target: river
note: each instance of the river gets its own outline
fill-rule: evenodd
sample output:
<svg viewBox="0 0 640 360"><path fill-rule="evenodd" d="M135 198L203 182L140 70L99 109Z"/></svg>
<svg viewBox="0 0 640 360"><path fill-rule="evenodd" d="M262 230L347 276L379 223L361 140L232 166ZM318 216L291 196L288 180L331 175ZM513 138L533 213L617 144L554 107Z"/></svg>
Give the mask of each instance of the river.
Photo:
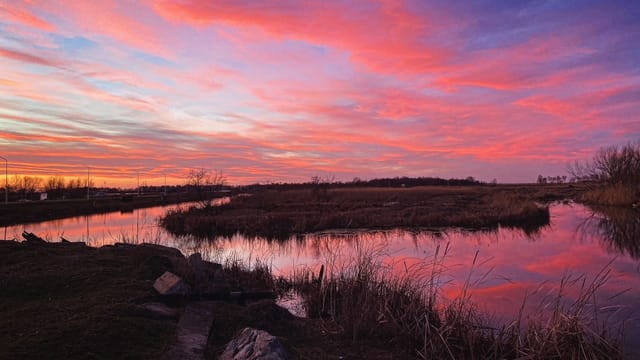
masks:
<svg viewBox="0 0 640 360"><path fill-rule="evenodd" d="M275 274L288 275L293 269L305 266L315 270L322 264L332 269L352 260L356 254L374 256L392 272L414 276L430 276L433 269L437 267L444 298L452 298L459 294L465 282L469 278L471 299L496 322L510 321L521 308L526 294L525 312L533 314L553 304L558 294L559 284L564 280L563 298L568 304L577 297L583 284L590 284L606 274L606 280L599 288L588 309L598 309L598 319L614 326L625 324L625 348L637 355L640 347L640 236L637 211L626 215L606 215L595 213L582 206L573 204L559 204L551 206L551 225L534 234L526 234L519 230L507 229L486 232L451 229L444 231L368 231L328 232L297 237L285 242L271 242L261 239L248 239L238 235L231 238L206 241L190 238L175 238L157 225L157 219L168 210L188 204L138 209L127 214L118 212L4 227L4 239L20 239L23 231L32 232L50 241L60 241L61 237L73 241L83 241L92 247L122 242L136 243L149 242L178 248L186 255L198 252L208 259L218 262L233 256L251 264L258 260L269 264Z"/></svg>

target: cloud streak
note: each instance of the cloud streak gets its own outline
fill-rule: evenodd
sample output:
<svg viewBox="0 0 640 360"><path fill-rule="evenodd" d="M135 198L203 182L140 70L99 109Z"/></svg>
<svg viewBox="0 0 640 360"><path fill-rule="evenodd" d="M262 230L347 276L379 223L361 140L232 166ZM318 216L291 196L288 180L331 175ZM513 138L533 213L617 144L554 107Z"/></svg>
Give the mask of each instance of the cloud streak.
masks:
<svg viewBox="0 0 640 360"><path fill-rule="evenodd" d="M80 0L55 3L32 1L0 2L0 101L0 153L11 160L15 173L83 173L89 165L107 182L125 186L132 172L171 173L171 180L178 183L191 167L221 168L233 183L273 181L305 181L314 175L334 175L341 180L390 176L474 177L507 182L534 181L538 174L564 174L567 163L590 155L600 147L639 139L640 60L638 47L640 6L632 3L519 3L435 4L420 1L324 2L274 1L262 4L235 0L216 1L172 0L132 2L113 0L92 4Z"/></svg>

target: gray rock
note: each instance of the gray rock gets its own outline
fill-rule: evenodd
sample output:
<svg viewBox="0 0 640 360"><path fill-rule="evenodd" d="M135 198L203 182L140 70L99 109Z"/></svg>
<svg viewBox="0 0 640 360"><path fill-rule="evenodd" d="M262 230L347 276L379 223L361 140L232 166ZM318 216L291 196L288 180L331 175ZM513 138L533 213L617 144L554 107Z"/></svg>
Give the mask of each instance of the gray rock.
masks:
<svg viewBox="0 0 640 360"><path fill-rule="evenodd" d="M175 341L170 345L165 353L161 358L163 360L173 360L177 359L188 360L203 360L208 338L210 333L213 322L213 318L214 302L206 301L192 302L186 307L177 325Z"/></svg>
<svg viewBox="0 0 640 360"><path fill-rule="evenodd" d="M190 293L190 289L189 285L184 282L180 277L168 271L166 271L159 277L155 281L153 287L159 294L164 295L187 295Z"/></svg>
<svg viewBox="0 0 640 360"><path fill-rule="evenodd" d="M275 360L290 359L290 357L278 339L267 332L251 328L244 328L237 336L228 343L224 352L218 359L225 360Z"/></svg>

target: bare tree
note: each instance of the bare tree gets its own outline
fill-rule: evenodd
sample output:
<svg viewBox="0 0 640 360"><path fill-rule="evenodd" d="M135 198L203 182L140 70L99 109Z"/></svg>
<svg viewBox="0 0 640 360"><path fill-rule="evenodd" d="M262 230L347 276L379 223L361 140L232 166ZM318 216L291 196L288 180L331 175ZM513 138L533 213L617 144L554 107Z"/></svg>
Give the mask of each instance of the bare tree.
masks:
<svg viewBox="0 0 640 360"><path fill-rule="evenodd" d="M86 196L86 191L87 187L94 187L94 181L92 180L87 181L87 178L79 177L75 179L70 179L67 184L66 188L72 197L77 198Z"/></svg>
<svg viewBox="0 0 640 360"><path fill-rule="evenodd" d="M50 176L46 181L44 187L46 191L53 191L60 190L64 189L65 185L65 182L64 177L55 175L57 176Z"/></svg>
<svg viewBox="0 0 640 360"><path fill-rule="evenodd" d="M630 143L620 148L616 146L612 146L598 150L591 161L582 162L576 162L569 167L569 173L577 180L588 180L613 184L617 184L632 185L640 183L640 143Z"/></svg>
<svg viewBox="0 0 640 360"><path fill-rule="evenodd" d="M226 185L226 178L222 172L217 170L212 171L202 168L197 169L191 169L187 176L187 185L197 192L198 202L205 208L209 208L213 206L214 192L219 191Z"/></svg>
<svg viewBox="0 0 640 360"><path fill-rule="evenodd" d="M10 187L17 192L22 193L23 199L27 199L30 195L37 191L41 189L42 183L42 179L38 177L25 175L23 176L18 175L14 175L11 181Z"/></svg>
<svg viewBox="0 0 640 360"><path fill-rule="evenodd" d="M63 176L54 175L47 178L44 184L44 190L48 193L50 198L61 197L63 194L65 186L65 180Z"/></svg>

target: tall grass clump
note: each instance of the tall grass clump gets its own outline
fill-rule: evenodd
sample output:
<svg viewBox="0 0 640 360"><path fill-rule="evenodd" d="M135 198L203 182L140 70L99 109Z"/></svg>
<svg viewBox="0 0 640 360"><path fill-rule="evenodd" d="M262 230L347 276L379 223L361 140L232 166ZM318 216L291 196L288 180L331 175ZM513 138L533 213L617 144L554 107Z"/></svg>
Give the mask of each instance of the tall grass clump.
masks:
<svg viewBox="0 0 640 360"><path fill-rule="evenodd" d="M548 205L543 205L537 202L522 197L512 193L499 192L493 195L490 201L490 207L495 216L499 219L500 225L508 227L519 227L528 234L533 233L540 230L542 226L547 226L550 222L550 214Z"/></svg>
<svg viewBox="0 0 640 360"><path fill-rule="evenodd" d="M526 297L519 315L511 323L498 327L489 322L489 317L481 313L471 299L471 275L467 278L459 295L454 299L447 300L441 294L446 269L442 262L448 251L448 246L438 249L430 262L416 265L400 264L387 265L374 253L359 253L353 261L335 268L328 267L326 278L315 276L311 270L299 272L292 277L291 284L304 297L308 316L334 322L355 348L372 344L383 345L404 358L433 359L618 359L622 357L618 344L604 331L597 331L597 313L592 313L592 301L598 288L606 281L609 271L603 271L590 283L585 277L574 279L567 277L563 280L557 293L540 306L540 312L528 315L524 312ZM574 301L567 302L567 286L579 284L580 291ZM477 253L472 268L476 265Z"/></svg>

